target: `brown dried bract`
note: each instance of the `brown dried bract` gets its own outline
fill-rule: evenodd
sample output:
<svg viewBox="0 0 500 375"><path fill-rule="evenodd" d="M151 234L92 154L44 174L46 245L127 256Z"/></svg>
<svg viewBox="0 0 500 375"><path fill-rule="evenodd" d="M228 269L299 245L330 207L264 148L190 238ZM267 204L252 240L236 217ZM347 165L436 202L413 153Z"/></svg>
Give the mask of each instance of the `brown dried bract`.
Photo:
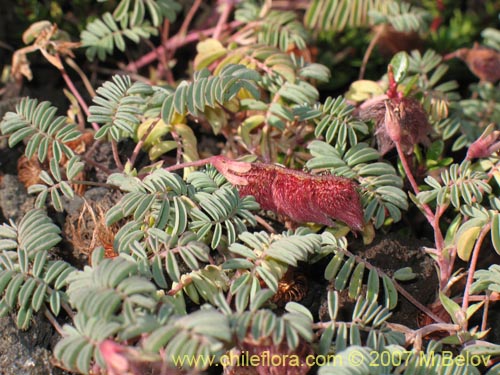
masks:
<svg viewBox="0 0 500 375"><path fill-rule="evenodd" d="M38 160L36 155L29 159L23 154L18 160L17 164L18 176L19 181L27 188L33 185L41 183L39 176L42 170L42 168Z"/></svg>
<svg viewBox="0 0 500 375"><path fill-rule="evenodd" d="M27 188L35 184L43 183L42 182L39 177L41 171L49 169L47 161L43 165L39 162L37 153L30 159L23 155L19 158L17 167L18 171L18 178L24 185ZM85 152L89 146L93 143L94 139L92 132L85 132L78 139L65 143L70 148L77 154L81 154ZM80 196L84 194L86 186L81 184L71 184L72 187L76 194L80 195ZM63 153L62 155L60 164L63 169L67 166L68 159ZM75 180L80 181L85 180L85 172L82 170L79 174L75 176ZM47 154L47 160L53 158L53 153L52 146L49 146Z"/></svg>
<svg viewBox="0 0 500 375"><path fill-rule="evenodd" d="M300 301L304 298L308 291L308 282L306 276L293 270L288 270L286 274L282 277L278 284L278 291L273 297L271 301L281 307L285 305L289 302L296 302Z"/></svg>

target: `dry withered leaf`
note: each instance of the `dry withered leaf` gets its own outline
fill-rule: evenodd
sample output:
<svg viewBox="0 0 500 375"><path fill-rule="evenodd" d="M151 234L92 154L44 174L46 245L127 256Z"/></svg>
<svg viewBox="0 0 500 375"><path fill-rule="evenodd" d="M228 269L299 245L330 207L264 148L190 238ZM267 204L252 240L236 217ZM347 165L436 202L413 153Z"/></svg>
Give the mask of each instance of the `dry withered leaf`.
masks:
<svg viewBox="0 0 500 375"><path fill-rule="evenodd" d="M118 256L113 247L114 237L120 228L120 224L115 224L110 227L106 225L105 220L106 212L109 208L110 203L105 200L100 202L89 202L85 200L79 212L76 221L69 216L64 227L64 232L65 236L71 243L77 254L81 254L88 257L90 263L92 253L98 245L103 247L105 251L105 257L110 258Z"/></svg>
<svg viewBox="0 0 500 375"><path fill-rule="evenodd" d="M58 29L57 24L52 24L48 21L38 21L31 25L23 34L23 40L25 44L31 44L14 52L12 59L12 75L20 80L23 76L30 80L32 79L32 74L29 62L26 55L39 50L47 60L59 70L64 69L61 61L60 56L67 56L74 57L72 50L81 46L81 42L71 42L69 36L64 32Z"/></svg>

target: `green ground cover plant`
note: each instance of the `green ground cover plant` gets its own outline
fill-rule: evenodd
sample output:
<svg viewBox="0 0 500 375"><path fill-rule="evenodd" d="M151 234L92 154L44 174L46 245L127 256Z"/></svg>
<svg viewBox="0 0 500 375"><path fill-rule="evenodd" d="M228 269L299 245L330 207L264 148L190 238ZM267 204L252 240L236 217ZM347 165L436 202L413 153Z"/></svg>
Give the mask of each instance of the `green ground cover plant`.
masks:
<svg viewBox="0 0 500 375"><path fill-rule="evenodd" d="M51 12L33 11L33 3L18 4L14 11L29 10L24 31L3 71L3 99L16 102L2 117L0 131L9 148L20 152L17 175L35 198L33 205L18 222L9 218L0 226L0 316L13 316L19 330L27 330L37 316L49 320L60 337L53 349L54 363L70 372L88 374L174 374L204 372L232 374L499 374L500 344L493 333L500 328L491 318L500 297L500 158L500 55L499 6L493 0L457 8L452 0L409 2L389 0L235 1L125 0L92 2L81 1L73 7L92 10L70 23L58 10L70 5L52 0ZM365 259L363 250L379 239L395 234L426 240L427 245L417 248L434 266L435 282L426 283L434 298L429 303L405 288L421 276L408 266L388 270ZM65 85L58 92L66 105L63 109L40 97L19 95L23 85L40 75L34 59L42 60ZM401 308L402 298L419 310L412 321L391 321ZM282 359L277 367L265 362L249 366L245 358L267 352ZM88 201L84 192L99 187L109 192L110 202ZM69 213L74 202L81 202L76 217ZM84 255L81 262L68 256L76 251ZM240 366L225 361L229 357L239 359ZM309 363L309 356L328 360ZM11 87L19 90L9 98Z"/></svg>

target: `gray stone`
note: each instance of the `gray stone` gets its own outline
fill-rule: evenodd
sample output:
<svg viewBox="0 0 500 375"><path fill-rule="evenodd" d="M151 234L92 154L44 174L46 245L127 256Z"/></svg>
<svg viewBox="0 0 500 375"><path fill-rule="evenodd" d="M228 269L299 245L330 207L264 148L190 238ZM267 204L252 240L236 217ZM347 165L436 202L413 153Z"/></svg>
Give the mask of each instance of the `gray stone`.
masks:
<svg viewBox="0 0 500 375"><path fill-rule="evenodd" d="M42 314L41 316L34 316L31 327L25 331L19 330L10 316L0 318L0 374L5 375L62 375L68 373L61 369L57 368L52 364L51 357L52 355L50 349L53 343L54 329Z"/></svg>
<svg viewBox="0 0 500 375"><path fill-rule="evenodd" d="M11 219L17 222L23 217L25 213L34 207L35 196L29 196L23 184L18 180L17 176L5 174L0 185L0 208L2 211L3 215L7 220Z"/></svg>

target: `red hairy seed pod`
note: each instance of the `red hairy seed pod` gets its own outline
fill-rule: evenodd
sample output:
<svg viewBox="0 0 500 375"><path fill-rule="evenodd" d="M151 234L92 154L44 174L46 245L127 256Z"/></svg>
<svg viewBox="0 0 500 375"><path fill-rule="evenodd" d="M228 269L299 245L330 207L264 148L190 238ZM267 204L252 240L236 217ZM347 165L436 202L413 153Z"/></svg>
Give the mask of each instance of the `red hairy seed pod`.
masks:
<svg viewBox="0 0 500 375"><path fill-rule="evenodd" d="M361 231L364 225L363 212L359 196L354 182L350 179L328 175L318 176L270 164L238 162L220 156L212 158L211 162L219 172L237 187L241 196L253 195L263 210L270 210L285 216L298 223L312 222L329 226L335 225L332 219L342 221L355 231Z"/></svg>

